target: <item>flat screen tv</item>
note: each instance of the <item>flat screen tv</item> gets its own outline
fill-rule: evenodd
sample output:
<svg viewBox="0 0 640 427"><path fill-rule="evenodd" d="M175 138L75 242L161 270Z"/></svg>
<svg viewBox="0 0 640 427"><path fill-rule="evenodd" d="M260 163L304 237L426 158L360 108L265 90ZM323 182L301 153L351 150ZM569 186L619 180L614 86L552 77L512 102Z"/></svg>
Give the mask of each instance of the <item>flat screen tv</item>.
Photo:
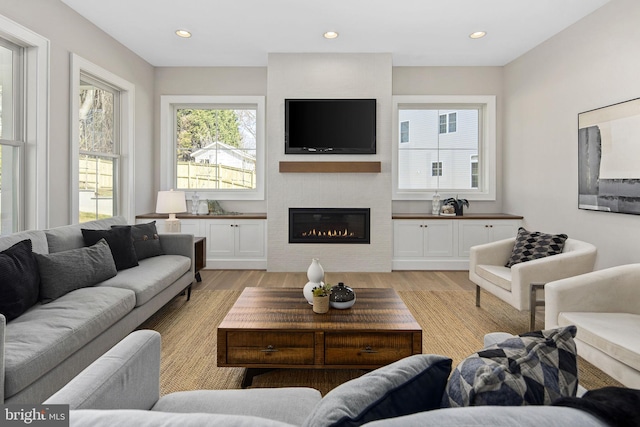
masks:
<svg viewBox="0 0 640 427"><path fill-rule="evenodd" d="M376 154L376 99L285 99L285 154Z"/></svg>

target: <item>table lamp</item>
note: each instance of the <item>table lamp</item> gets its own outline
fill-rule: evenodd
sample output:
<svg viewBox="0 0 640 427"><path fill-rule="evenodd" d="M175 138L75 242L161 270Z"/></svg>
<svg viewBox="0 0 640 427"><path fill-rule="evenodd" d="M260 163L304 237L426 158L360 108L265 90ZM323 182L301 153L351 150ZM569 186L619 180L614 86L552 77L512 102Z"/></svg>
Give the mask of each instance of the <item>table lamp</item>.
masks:
<svg viewBox="0 0 640 427"><path fill-rule="evenodd" d="M170 190L168 191L159 191L157 198L156 213L163 214L169 213L169 217L165 222L165 232L179 233L181 231L180 220L175 215L176 213L187 212L185 193L182 191L178 191Z"/></svg>

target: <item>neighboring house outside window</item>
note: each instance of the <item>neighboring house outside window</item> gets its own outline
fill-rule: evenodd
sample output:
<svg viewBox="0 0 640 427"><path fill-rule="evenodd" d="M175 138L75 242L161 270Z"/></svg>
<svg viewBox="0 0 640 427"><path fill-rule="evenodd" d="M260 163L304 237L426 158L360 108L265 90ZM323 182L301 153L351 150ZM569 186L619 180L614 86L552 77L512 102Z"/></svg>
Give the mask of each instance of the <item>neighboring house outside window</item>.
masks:
<svg viewBox="0 0 640 427"><path fill-rule="evenodd" d="M496 186L496 111L495 96L476 96L472 95L448 96L394 95L394 116L393 185L393 200L423 200L433 194L436 190L441 194L463 197L472 200L495 200ZM405 129L411 129L410 141L404 142Z"/></svg>

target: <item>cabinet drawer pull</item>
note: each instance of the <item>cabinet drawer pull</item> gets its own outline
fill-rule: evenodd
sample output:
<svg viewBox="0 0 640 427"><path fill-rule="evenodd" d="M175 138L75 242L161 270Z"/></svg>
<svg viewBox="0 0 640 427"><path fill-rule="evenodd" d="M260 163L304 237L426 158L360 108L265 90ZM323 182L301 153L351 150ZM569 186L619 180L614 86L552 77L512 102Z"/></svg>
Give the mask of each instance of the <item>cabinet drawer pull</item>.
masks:
<svg viewBox="0 0 640 427"><path fill-rule="evenodd" d="M373 354L377 353L377 351L372 349L372 347L370 346L366 346L362 351L362 353Z"/></svg>
<svg viewBox="0 0 640 427"><path fill-rule="evenodd" d="M278 352L280 350L276 349L273 345L268 345L266 348L261 350L261 352L268 353Z"/></svg>

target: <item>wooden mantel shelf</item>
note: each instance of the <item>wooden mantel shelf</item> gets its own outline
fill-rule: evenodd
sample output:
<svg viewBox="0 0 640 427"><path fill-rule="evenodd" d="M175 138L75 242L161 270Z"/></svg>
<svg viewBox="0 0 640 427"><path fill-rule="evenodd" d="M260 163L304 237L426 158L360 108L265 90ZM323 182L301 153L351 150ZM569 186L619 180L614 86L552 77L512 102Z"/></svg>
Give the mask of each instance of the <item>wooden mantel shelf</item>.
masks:
<svg viewBox="0 0 640 427"><path fill-rule="evenodd" d="M279 172L282 173L381 173L381 162L377 161L358 161L354 162L346 161L341 162L337 161L316 162L310 161L281 161L279 164Z"/></svg>

